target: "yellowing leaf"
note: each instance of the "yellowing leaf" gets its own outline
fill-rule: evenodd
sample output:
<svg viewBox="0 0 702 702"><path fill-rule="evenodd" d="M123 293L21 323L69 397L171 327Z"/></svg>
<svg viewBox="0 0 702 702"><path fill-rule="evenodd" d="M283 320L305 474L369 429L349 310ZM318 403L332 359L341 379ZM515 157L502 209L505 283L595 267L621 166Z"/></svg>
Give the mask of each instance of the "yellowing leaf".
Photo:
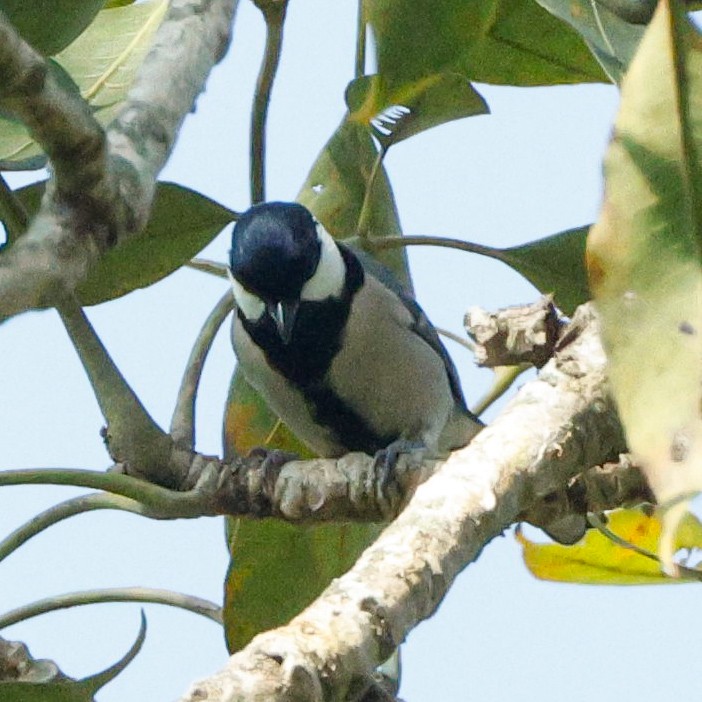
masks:
<svg viewBox="0 0 702 702"><path fill-rule="evenodd" d="M314 455L301 443L267 406L260 396L246 380L243 374L237 367L231 382L225 415L224 432L225 457L231 456L235 452L244 456L257 447L275 448L297 454L304 458L310 458Z"/></svg>
<svg viewBox="0 0 702 702"><path fill-rule="evenodd" d="M667 505L702 489L702 422L700 415L702 372L702 166L699 155L702 147L702 40L676 0L662 0L623 82L621 105L605 164L605 200L599 221L590 231L587 253L591 287L602 316L603 338L609 361L609 376L630 447L639 459L659 503ZM685 510L679 504L662 544L668 566L672 567L674 523Z"/></svg>
<svg viewBox="0 0 702 702"><path fill-rule="evenodd" d="M558 544L541 544L529 541L521 532L517 532L517 538L522 547L523 558L529 570L538 578L545 580L585 584L614 585L631 585L676 583L690 581L683 578L671 578L664 574L658 559L650 558L618 544L597 530L591 529L581 541L571 547ZM662 528L660 517L646 515L639 510L619 510L609 515L607 528L623 540L653 554L657 552ZM702 525L691 516L687 522L686 543L679 542L678 548L702 547Z"/></svg>

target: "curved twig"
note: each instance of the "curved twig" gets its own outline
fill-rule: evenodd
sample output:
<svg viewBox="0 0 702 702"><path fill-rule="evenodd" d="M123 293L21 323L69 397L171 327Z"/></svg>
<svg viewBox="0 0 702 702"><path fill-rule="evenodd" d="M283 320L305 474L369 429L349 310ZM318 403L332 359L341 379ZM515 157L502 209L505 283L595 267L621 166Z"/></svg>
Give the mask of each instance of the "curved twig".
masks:
<svg viewBox="0 0 702 702"><path fill-rule="evenodd" d="M27 469L0 471L0 486L39 484L67 485L102 490L131 499L143 505L148 511L148 516L159 519L199 517L206 513L203 509L204 496L196 491L178 492L117 472L103 472L80 469L53 468L55 469Z"/></svg>
<svg viewBox="0 0 702 702"><path fill-rule="evenodd" d="M223 623L222 608L214 603L198 597L161 589L140 587L122 587L80 591L38 600L0 615L0 629L4 628L36 616L61 609L91 604L111 602L144 602L162 604L181 608L207 618L221 625Z"/></svg>
<svg viewBox="0 0 702 702"><path fill-rule="evenodd" d="M180 387L174 412L172 416L170 434L176 445L182 448L192 449L195 444L195 402L204 364L216 335L225 320L234 307L234 301L230 290L226 292L218 302L208 316L193 346Z"/></svg>
<svg viewBox="0 0 702 702"><path fill-rule="evenodd" d="M280 59L282 45L283 29L287 6L287 0L276 0L263 2L259 0L256 4L263 13L266 23L266 41L263 60L257 80L252 109L250 131L251 135L250 154L250 180L252 205L265 200L265 176L266 124L272 89Z"/></svg>
<svg viewBox="0 0 702 702"><path fill-rule="evenodd" d="M79 514L102 509L113 509L126 511L151 517L151 511L143 504L133 499L119 495L102 492L98 492L72 498L49 508L15 530L0 542L0 562L29 540L43 531L63 520Z"/></svg>

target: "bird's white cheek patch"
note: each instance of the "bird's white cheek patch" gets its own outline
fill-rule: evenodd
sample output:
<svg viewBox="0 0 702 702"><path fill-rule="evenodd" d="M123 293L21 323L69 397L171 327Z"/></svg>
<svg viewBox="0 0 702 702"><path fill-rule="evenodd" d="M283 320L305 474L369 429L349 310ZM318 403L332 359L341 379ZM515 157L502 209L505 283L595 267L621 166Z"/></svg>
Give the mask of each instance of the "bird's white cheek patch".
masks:
<svg viewBox="0 0 702 702"><path fill-rule="evenodd" d="M227 268L235 300L238 307L247 319L252 320L256 320L260 318L265 311L265 304L260 298L247 290L232 276L231 271Z"/></svg>
<svg viewBox="0 0 702 702"><path fill-rule="evenodd" d="M320 259L314 274L303 286L300 297L305 301L319 301L334 297L339 297L343 290L345 279L346 267L339 249L330 234L318 222L317 227L318 237L321 246Z"/></svg>

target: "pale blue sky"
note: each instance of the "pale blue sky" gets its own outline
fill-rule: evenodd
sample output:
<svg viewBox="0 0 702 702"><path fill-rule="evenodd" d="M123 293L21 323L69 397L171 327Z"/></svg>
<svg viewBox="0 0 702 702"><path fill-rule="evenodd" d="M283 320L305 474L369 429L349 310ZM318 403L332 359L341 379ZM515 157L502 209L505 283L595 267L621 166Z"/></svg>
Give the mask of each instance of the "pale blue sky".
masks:
<svg viewBox="0 0 702 702"><path fill-rule="evenodd" d="M599 588L538 583L525 571L511 533L487 546L478 563L465 571L435 616L412 633L404 650L403 697L410 702L439 698L444 702L483 700L572 701L692 697L702 689L687 628L697 629L697 587ZM387 161L404 230L411 234L443 234L496 245L512 245L594 220L601 196L601 160L617 103L614 88L602 86L515 89L478 86L494 113L440 127L394 147ZM86 588L136 584L175 589L219 601L227 562L222 519L157 523L118 513L95 513L67 521L36 538L0 566L0 600L3 610L49 595ZM0 468L51 466L100 468L109 464L98 433L103 422L83 371L54 312L25 314L3 326L0 374ZM314 159L344 113L343 91L352 74L356 6L351 0L291 2L283 59L269 118L269 198L293 199ZM158 421L167 426L181 374L195 333L224 289L224 281L184 270L154 286L88 312L115 361ZM213 75L162 178L188 185L237 210L248 206L248 115L264 33L258 10L242 2L231 53ZM226 654L218 627L191 614L149 605L147 641L138 659L97 697L103 702L174 699L194 680L222 666ZM459 331L464 310L475 303L491 308L534 300L535 290L502 264L453 251L411 248L410 257L419 300L436 324ZM103 605L47 615L2 631L4 637L26 641L34 656L54 658L69 675L84 676L106 667L124 653L137 633L139 605ZM199 405L199 450L219 453L222 410L234 361L226 334L221 334L207 367ZM48 506L77 492L69 489L30 487L0 489L0 533L4 534ZM489 372L475 370L466 351L450 347L473 402L489 384ZM228 246L227 235L221 235L204 253L223 262Z"/></svg>

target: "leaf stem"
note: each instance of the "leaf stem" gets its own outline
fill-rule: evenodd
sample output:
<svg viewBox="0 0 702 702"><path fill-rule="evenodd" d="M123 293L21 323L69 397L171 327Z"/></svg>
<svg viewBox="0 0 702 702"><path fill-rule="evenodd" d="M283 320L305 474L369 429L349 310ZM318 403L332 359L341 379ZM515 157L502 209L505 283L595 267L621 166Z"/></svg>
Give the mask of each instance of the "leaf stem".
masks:
<svg viewBox="0 0 702 702"><path fill-rule="evenodd" d="M441 335L449 339L462 346L471 352L474 352L475 346L470 340L443 328L435 327L437 332Z"/></svg>
<svg viewBox="0 0 702 702"><path fill-rule="evenodd" d="M388 239L379 239L371 238L369 229L370 229L372 210L372 197L374 185L388 149L385 146L381 145L373 165L367 181L363 200L359 215L356 233L361 243L365 247L375 241L385 241ZM388 237L391 238L404 239L404 237ZM379 247L378 250L391 247Z"/></svg>
<svg viewBox="0 0 702 702"><path fill-rule="evenodd" d="M226 279L228 277L226 264L215 261L199 258L193 258L184 265L187 267Z"/></svg>
<svg viewBox="0 0 702 702"><path fill-rule="evenodd" d="M365 74L366 54L366 26L364 6L364 0L358 0L357 32L354 76L357 78L361 77Z"/></svg>
<svg viewBox="0 0 702 702"><path fill-rule="evenodd" d="M636 545L624 539L609 529L596 513L589 513L587 517L588 522L602 534L607 538L616 544L622 547L632 551L651 560L658 562L659 558L653 553Z"/></svg>
<svg viewBox="0 0 702 702"><path fill-rule="evenodd" d="M152 481L168 485L172 476L165 470L160 474L162 459L170 448L171 440L152 418L116 366L75 298L65 298L57 309L86 371L101 410L108 423L108 436L110 453L117 463L127 461L136 465L150 467L149 477Z"/></svg>
<svg viewBox="0 0 702 702"><path fill-rule="evenodd" d="M27 229L29 218L25 209L22 204L0 173L0 219L5 226L7 235L7 242L10 243L19 237Z"/></svg>
<svg viewBox="0 0 702 702"><path fill-rule="evenodd" d="M525 371L533 367L531 364L525 363L513 366L505 366L494 368L495 376L492 385L471 410L475 415L480 416L509 389L517 378Z"/></svg>
<svg viewBox="0 0 702 702"><path fill-rule="evenodd" d="M250 183L252 205L265 200L265 170L266 124L272 89L279 64L282 44L284 22L287 8L288 0L257 0L256 4L263 13L266 24L266 39L264 55L255 90L251 116L250 133Z"/></svg>
<svg viewBox="0 0 702 702"><path fill-rule="evenodd" d="M457 249L466 252L478 254L499 260L503 260L503 253L501 249L470 242L445 237L425 236L399 236L381 238L375 237L367 239L367 247L372 251L379 251L407 246L433 246Z"/></svg>
<svg viewBox="0 0 702 702"><path fill-rule="evenodd" d="M644 557L662 564L661 559L655 554L635 544L624 539L609 529L603 521L594 513L588 513L588 522L610 540L621 547L632 551ZM675 563L674 566L678 575L693 579L702 581L702 571Z"/></svg>
<svg viewBox="0 0 702 702"><path fill-rule="evenodd" d="M103 472L80 469L57 468L47 469L25 469L0 471L0 486L40 484L63 485L101 490L131 499L145 506L143 515L158 519L188 518L203 516L203 502L207 499L197 491L177 492L134 477L116 472Z"/></svg>
<svg viewBox="0 0 702 702"><path fill-rule="evenodd" d="M181 383L171 423L170 434L176 445L182 448L192 449L195 444L195 402L204 364L216 335L225 320L234 307L232 292L228 290L217 303L207 318L192 348Z"/></svg>
<svg viewBox="0 0 702 702"><path fill-rule="evenodd" d="M111 602L144 602L168 605L184 609L207 618L219 624L223 624L222 608L213 602L194 596L162 589L139 587L119 587L72 592L57 596L38 600L0 615L0 629L7 627L36 616L61 609L91 604Z"/></svg>

